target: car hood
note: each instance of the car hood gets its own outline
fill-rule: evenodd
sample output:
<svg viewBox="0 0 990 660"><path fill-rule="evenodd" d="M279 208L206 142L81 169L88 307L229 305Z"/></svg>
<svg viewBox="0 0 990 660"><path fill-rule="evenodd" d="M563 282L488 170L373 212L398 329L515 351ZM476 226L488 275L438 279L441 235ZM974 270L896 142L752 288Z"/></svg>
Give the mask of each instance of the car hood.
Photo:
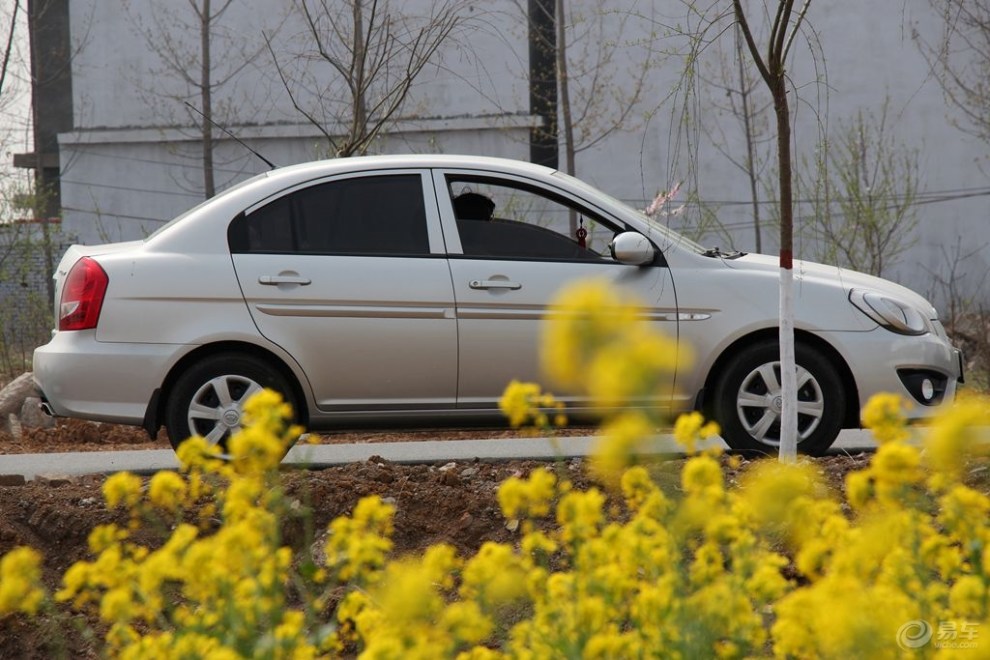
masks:
<svg viewBox="0 0 990 660"><path fill-rule="evenodd" d="M907 287L885 279L864 273L836 266L801 260L794 260L793 270L795 282L818 283L827 286L840 286L847 296L852 289L866 289L879 292L907 303L926 313L932 319L937 318L937 312L928 300ZM779 271L779 257L760 254L747 254L734 259L725 260L725 264L731 268L754 271L775 272Z"/></svg>

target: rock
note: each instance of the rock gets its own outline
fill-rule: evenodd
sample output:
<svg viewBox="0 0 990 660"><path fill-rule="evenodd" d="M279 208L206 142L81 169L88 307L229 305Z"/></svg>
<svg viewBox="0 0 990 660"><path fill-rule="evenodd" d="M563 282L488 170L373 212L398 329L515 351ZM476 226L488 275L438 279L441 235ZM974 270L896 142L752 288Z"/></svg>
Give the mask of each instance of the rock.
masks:
<svg viewBox="0 0 990 660"><path fill-rule="evenodd" d="M55 426L55 419L42 411L40 405L42 400L38 397L30 396L24 400L20 410L20 422L23 428L51 428Z"/></svg>
<svg viewBox="0 0 990 660"><path fill-rule="evenodd" d="M461 479L452 471L449 470L441 472L439 479L439 483L449 487L456 487L461 485Z"/></svg>
<svg viewBox="0 0 990 660"><path fill-rule="evenodd" d="M73 479L71 476L64 474L37 474L34 480L38 483L54 488L65 486L73 483Z"/></svg>
<svg viewBox="0 0 990 660"><path fill-rule="evenodd" d="M22 436L22 427L17 415L11 413L6 416L5 430L18 441Z"/></svg>
<svg viewBox="0 0 990 660"><path fill-rule="evenodd" d="M25 476L18 474L8 474L6 475L0 475L0 487L13 486L24 486L26 482Z"/></svg>
<svg viewBox="0 0 990 660"><path fill-rule="evenodd" d="M5 415L19 412L26 398L37 395L37 389L31 372L25 372L12 381L0 391L0 414Z"/></svg>

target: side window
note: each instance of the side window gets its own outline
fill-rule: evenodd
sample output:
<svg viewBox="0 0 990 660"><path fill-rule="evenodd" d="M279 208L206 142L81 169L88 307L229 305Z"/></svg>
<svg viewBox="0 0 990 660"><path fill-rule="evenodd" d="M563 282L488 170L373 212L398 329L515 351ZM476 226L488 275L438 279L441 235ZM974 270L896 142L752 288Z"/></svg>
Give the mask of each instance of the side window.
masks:
<svg viewBox="0 0 990 660"><path fill-rule="evenodd" d="M316 185L293 192L233 221L228 231L228 241L232 252L341 254L354 255L424 255L429 253L428 232L420 174L372 176L344 179Z"/></svg>
<svg viewBox="0 0 990 660"><path fill-rule="evenodd" d="M512 259L535 259L577 261L610 261L608 247L614 234L620 230L595 215L541 189L492 179L448 177L448 185L464 256Z"/></svg>

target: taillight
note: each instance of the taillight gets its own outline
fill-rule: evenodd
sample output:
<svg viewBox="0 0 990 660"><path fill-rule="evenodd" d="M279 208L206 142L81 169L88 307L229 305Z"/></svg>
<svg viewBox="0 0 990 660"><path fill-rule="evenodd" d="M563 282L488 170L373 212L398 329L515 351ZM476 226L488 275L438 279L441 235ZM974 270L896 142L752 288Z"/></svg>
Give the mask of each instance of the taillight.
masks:
<svg viewBox="0 0 990 660"><path fill-rule="evenodd" d="M58 330L63 331L91 329L97 326L109 279L102 267L94 260L88 257L83 257L74 264L67 277L62 290L59 309Z"/></svg>

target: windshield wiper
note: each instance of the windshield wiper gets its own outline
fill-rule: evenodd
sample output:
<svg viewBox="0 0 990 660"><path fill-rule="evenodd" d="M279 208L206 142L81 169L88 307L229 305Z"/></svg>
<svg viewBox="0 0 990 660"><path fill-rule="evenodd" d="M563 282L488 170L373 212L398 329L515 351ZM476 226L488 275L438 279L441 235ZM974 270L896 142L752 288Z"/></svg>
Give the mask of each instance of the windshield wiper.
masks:
<svg viewBox="0 0 990 660"><path fill-rule="evenodd" d="M716 258L733 259L738 258L745 255L747 253L740 251L723 252L718 246L708 249L703 252L703 256Z"/></svg>

